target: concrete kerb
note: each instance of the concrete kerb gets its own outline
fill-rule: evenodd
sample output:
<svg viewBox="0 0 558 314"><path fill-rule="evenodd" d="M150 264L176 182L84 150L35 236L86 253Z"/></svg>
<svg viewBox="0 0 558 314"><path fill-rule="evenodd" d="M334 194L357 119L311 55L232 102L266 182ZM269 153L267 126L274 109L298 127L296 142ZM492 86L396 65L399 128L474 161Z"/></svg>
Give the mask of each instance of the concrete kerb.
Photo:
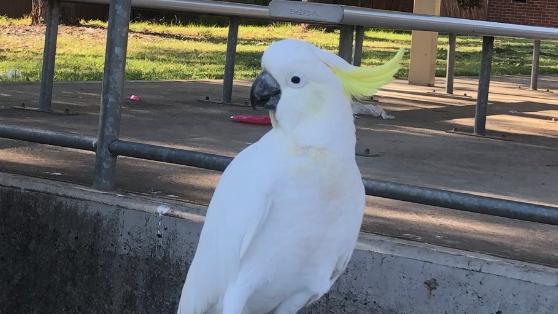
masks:
<svg viewBox="0 0 558 314"><path fill-rule="evenodd" d="M464 270L506 277L513 279L550 287L558 288L558 268L555 268L539 265L495 257L489 255L421 243L414 242L367 233L362 233L357 244L357 250L372 251L382 254L401 257L422 262L430 263Z"/></svg>
<svg viewBox="0 0 558 314"><path fill-rule="evenodd" d="M555 313L558 309L558 269L544 266L504 259L481 254L363 233L360 239L348 269L328 295L303 313L459 313L492 313L500 311L504 313ZM127 233L121 228L134 229L135 236L146 251L139 250L135 254L145 254L154 243L152 229L157 220L147 218L160 216L161 205L170 207L164 215L175 217L167 232L176 234L181 239L163 250L179 250L172 258L183 259L167 262L174 267L185 268L192 256L192 247L181 248L180 243L196 244L200 225L203 221L204 206L164 199L160 200L137 195L103 192L71 184L10 174L0 173L0 190L12 190L32 198L53 197L70 203L99 204L111 211L119 212L123 210L129 214L117 215L116 239ZM165 301L172 307L180 293L176 281ZM142 267L152 267L154 256L139 256L143 262ZM170 271L183 277L185 269L175 269ZM119 267L126 268L129 262L119 262ZM0 201L0 212L5 210ZM142 286L141 293L149 290ZM88 237L100 235L86 233ZM72 228L71 224L64 224L67 228ZM127 276L135 276L131 270ZM131 220L129 215L138 216ZM114 304L122 304L119 299Z"/></svg>
<svg viewBox="0 0 558 314"><path fill-rule="evenodd" d="M76 200L89 201L103 204L114 207L141 211L152 214L160 214L159 206L168 206L169 210L165 212L165 216L191 220L196 223L203 223L206 207L201 205L179 202L168 199L162 200L158 200L139 195L121 194L114 192L106 192L87 187L72 184L63 182L59 182L4 173L0 173L0 187L7 187L19 189L22 191L37 192Z"/></svg>

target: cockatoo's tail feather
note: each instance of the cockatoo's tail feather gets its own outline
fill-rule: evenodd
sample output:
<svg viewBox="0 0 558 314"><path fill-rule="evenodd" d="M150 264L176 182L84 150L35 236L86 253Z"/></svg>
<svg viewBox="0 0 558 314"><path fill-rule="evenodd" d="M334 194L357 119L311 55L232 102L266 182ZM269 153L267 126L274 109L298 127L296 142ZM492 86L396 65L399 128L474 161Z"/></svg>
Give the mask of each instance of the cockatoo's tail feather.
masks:
<svg viewBox="0 0 558 314"><path fill-rule="evenodd" d="M341 81L346 94L351 97L360 98L368 97L373 95L377 92L379 88L393 80L394 75L397 73L400 67L400 63L404 54L404 50L402 49L389 61L382 65L374 67L359 67L341 68L333 66L330 67L333 72Z"/></svg>

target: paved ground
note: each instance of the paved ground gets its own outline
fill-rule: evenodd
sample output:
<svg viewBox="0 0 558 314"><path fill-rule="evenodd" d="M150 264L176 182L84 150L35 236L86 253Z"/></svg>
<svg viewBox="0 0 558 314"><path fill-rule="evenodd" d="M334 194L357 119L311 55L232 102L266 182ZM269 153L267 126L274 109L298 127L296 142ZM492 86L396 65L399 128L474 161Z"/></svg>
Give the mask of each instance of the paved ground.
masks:
<svg viewBox="0 0 558 314"><path fill-rule="evenodd" d="M471 79L456 79L456 96L443 95L441 88L412 87L401 81L390 84L376 97L396 119L392 120L362 117L358 121L358 136L361 144L371 149L372 157L357 157L364 176L406 183L546 204L558 205L558 84L558 78L544 77L541 83L542 91L526 91L526 81L520 77L496 78L492 86L487 126L493 139L456 134L447 130L470 131L473 119L476 81ZM257 140L268 128L259 126L237 124L229 121L230 114L253 112L249 107L227 106L200 101L206 96L214 98L220 94L220 83L214 81L192 82L128 82L125 95L136 94L143 99L139 102L125 101L123 105L121 137L125 139L233 156L244 147ZM558 266L558 227L369 197L364 226L365 231L550 265ZM0 123L69 131L95 136L101 87L99 82L55 84L54 108L60 111L66 109L77 115L51 115L11 108L20 105L34 106L38 97L38 84L0 84ZM117 183L119 191L146 194L162 198L180 199L196 203L207 204L220 173L186 167L126 158L120 158ZM93 154L68 149L0 139L0 171L91 185L93 170ZM235 103L244 104L248 91L248 82L237 82Z"/></svg>

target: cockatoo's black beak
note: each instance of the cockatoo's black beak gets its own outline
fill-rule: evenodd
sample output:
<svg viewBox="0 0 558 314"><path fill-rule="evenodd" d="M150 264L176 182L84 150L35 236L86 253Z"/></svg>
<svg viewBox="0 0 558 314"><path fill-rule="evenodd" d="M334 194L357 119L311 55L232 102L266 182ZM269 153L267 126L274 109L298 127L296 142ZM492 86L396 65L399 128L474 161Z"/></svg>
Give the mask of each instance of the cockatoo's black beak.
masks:
<svg viewBox="0 0 558 314"><path fill-rule="evenodd" d="M250 97L250 101L253 108L256 109L257 106L260 106L270 110L275 110L280 99L281 94L281 90L279 84L268 71L264 71L256 78L251 88Z"/></svg>

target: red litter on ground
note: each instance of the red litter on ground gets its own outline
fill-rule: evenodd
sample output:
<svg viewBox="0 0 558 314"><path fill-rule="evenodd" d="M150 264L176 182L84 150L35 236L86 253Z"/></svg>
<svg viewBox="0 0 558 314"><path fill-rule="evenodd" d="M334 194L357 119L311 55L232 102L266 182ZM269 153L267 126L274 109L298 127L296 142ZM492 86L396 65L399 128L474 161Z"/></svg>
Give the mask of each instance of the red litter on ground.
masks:
<svg viewBox="0 0 558 314"><path fill-rule="evenodd" d="M135 95L130 95L128 98L129 100L134 101L139 101L141 100L139 96Z"/></svg>
<svg viewBox="0 0 558 314"><path fill-rule="evenodd" d="M269 116L267 115L234 115L230 117L232 121L249 124L266 125L271 125L271 120Z"/></svg>

